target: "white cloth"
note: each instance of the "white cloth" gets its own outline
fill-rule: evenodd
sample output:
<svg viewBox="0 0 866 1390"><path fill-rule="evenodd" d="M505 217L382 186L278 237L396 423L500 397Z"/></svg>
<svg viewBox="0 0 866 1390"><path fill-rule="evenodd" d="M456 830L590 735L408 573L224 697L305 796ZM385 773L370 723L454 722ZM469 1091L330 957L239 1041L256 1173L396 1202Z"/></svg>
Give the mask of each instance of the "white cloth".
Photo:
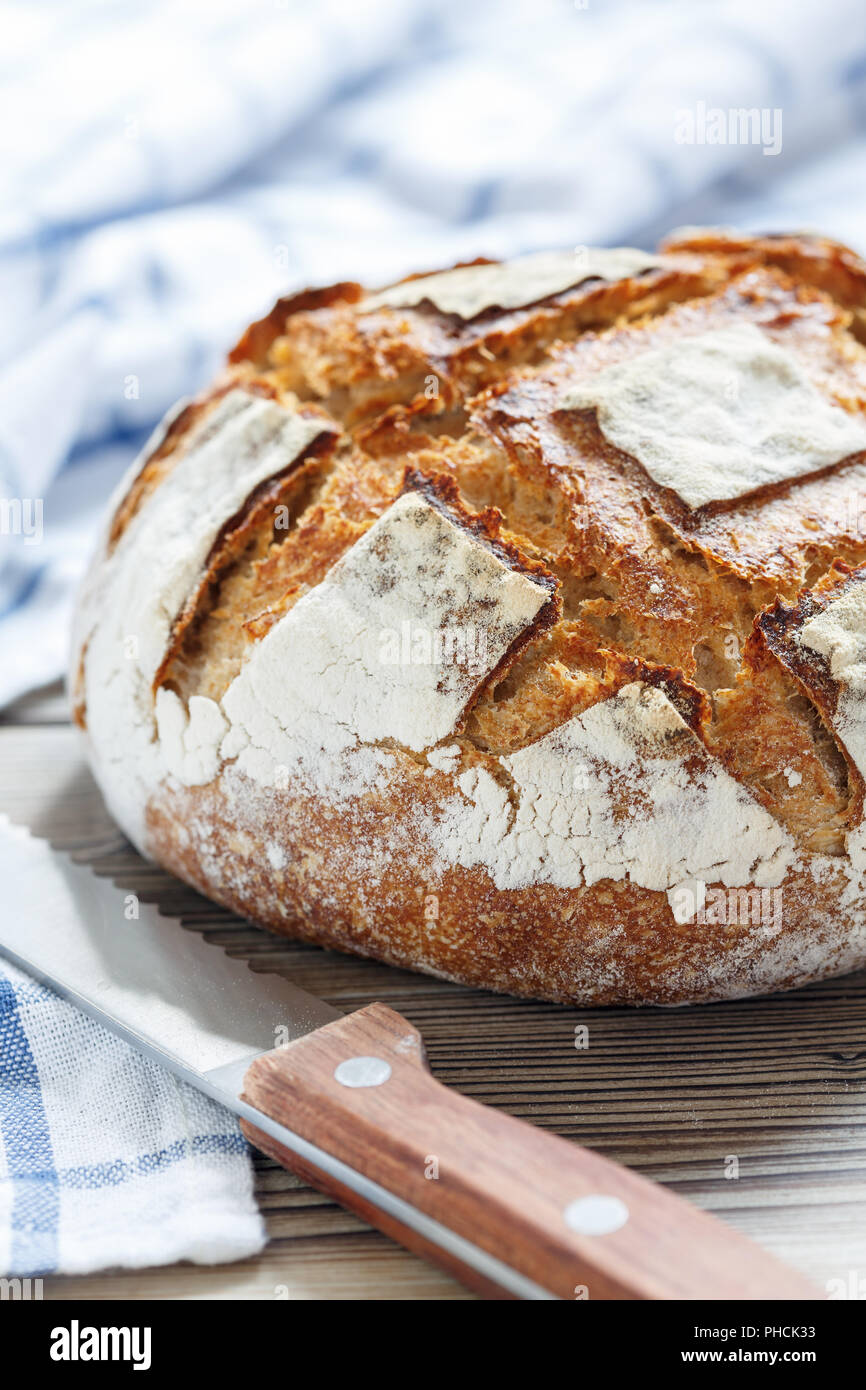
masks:
<svg viewBox="0 0 866 1390"><path fill-rule="evenodd" d="M142 1267L188 1259L203 1264L235 1260L256 1252L264 1243L263 1223L253 1199L251 1167L246 1144L233 1115L144 1057L82 1013L5 962L0 962L0 1275L24 1277L59 1272L75 1274L113 1266Z"/></svg>

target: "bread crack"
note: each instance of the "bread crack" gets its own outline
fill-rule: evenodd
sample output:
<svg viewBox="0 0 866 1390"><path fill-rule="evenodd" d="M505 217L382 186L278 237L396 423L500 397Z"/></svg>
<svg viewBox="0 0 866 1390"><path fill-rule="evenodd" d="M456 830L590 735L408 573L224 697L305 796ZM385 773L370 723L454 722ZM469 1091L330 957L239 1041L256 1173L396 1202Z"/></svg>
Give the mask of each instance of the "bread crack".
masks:
<svg viewBox="0 0 866 1390"><path fill-rule="evenodd" d="M501 536L531 560L542 561L559 581L563 610L550 631L534 638L503 677L484 688L459 737L464 753L488 768L614 693L630 662L670 671L702 700L700 735L708 747L804 843L838 853L849 790L845 762L809 701L749 653L757 618L768 605L821 582L837 556L855 565L866 559L866 528L828 537L820 498L841 496L838 468L828 483L805 478L774 496L734 505L747 518L771 508L782 519L796 496L816 495L816 527L791 561L773 555L754 565L738 547L728 514L701 514L690 528L640 488L638 472L624 480L592 421L577 429L567 450L552 435L534 439L534 411L562 363L627 352L630 335L654 334L662 342L707 322L754 321L774 332L802 333L805 352L823 323L829 343L845 344L835 394L854 398L865 376L860 338L863 311L825 255L766 240L708 249L683 241L681 269L626 295L609 286L507 316L491 312L470 325L443 327L429 308L357 314L357 287L343 286L274 311L234 353L235 371L272 391L323 404L344 429L347 443L338 457L305 471L287 491L290 524L279 535L266 511L251 512L243 545L210 580L164 675L184 697L200 692L218 699L255 644L322 578L398 493L404 464L453 477L461 504L476 514L493 507L502 515ZM794 272L813 279L792 289ZM852 488L860 483L856 464L849 468ZM795 775L779 772L780 757Z"/></svg>

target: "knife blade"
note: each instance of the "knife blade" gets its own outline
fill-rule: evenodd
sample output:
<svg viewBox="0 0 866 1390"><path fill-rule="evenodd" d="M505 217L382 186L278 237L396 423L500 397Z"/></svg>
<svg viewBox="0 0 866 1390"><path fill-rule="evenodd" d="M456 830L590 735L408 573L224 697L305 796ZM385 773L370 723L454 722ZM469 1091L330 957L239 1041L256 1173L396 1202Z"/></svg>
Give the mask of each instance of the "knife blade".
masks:
<svg viewBox="0 0 866 1390"><path fill-rule="evenodd" d="M813 1286L725 1226L651 1182L592 1153L445 1089L427 1070L420 1036L402 1016L376 1003L347 1016L275 974L256 973L201 937L0 815L0 953L146 1054L236 1113L247 1136L287 1167L394 1237L488 1295L523 1298L814 1298Z"/></svg>

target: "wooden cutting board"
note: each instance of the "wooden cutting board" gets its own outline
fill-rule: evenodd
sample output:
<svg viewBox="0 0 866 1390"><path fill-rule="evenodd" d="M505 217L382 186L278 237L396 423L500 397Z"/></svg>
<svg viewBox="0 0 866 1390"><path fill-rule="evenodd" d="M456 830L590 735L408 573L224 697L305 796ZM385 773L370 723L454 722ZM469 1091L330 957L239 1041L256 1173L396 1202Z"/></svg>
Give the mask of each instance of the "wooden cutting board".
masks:
<svg viewBox="0 0 866 1390"><path fill-rule="evenodd" d="M832 1279L831 1294L866 1297L866 972L773 998L674 1010L580 1010L490 995L274 938L213 905L137 856L113 825L90 776L57 689L0 715L0 809L66 848L84 849L97 867L259 968L276 969L346 1011L378 999L405 1014L424 1034L432 1069L442 1080L474 1097L597 1149L712 1211L823 1286ZM256 1191L268 1224L270 1243L258 1258L212 1269L187 1265L45 1280L47 1298L470 1299L458 1284L395 1246L261 1156L256 1161Z"/></svg>

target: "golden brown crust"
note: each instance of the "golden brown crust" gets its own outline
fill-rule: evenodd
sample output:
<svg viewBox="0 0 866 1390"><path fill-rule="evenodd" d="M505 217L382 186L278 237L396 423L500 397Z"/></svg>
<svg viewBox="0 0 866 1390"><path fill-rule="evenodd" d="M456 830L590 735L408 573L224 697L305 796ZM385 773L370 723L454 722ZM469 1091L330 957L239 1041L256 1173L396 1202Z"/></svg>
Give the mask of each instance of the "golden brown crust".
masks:
<svg viewBox="0 0 866 1390"><path fill-rule="evenodd" d="M665 264L617 283L589 281L522 310L489 309L466 323L431 304L357 312L364 291L351 282L281 300L237 345L216 391L186 409L142 469L114 517L112 546L165 478L216 397L237 385L320 415L326 432L284 471L260 484L222 528L176 622L154 685L218 702L257 646L405 490L418 491L506 564L547 587L551 597L479 688L454 738L462 766L504 783L501 760L638 682L662 691L706 750L790 836L794 857L784 883L784 922L776 932L755 921L677 922L665 893L607 877L589 886L498 888L485 868L443 864L417 827L435 823L454 788L453 776L396 744L388 786L334 802L301 786L261 787L230 765L209 785L183 786L167 778L150 798L145 817L149 852L203 892L277 931L496 989L568 1001L675 1003L791 986L866 960L862 902L852 891L844 838L862 814L864 785L833 723L837 692L824 664L796 642L802 623L866 565L866 535L855 499L866 490L866 459L861 453L815 473L693 509L605 438L593 411L562 410L563 389L635 354L734 323L751 323L794 356L827 399L856 414L866 409L866 355L859 339L866 296L866 267L852 252L820 237L743 237L709 230L672 237ZM273 525L278 505L290 517L282 534Z"/></svg>
<svg viewBox="0 0 866 1390"><path fill-rule="evenodd" d="M315 476L332 461L338 435L324 418L322 433L281 471L268 478L249 493L241 507L222 524L209 552L199 581L175 619L170 640L153 680L153 691L171 680L171 668L182 659L184 646L192 636L191 631L212 608L224 574L239 561L242 555L254 547L262 553L277 509L288 504L297 488L311 475Z"/></svg>
<svg viewBox="0 0 866 1390"><path fill-rule="evenodd" d="M225 800L205 787L169 791L149 808L148 824L155 856L176 874L221 904L281 934L484 988L567 1003L673 1004L707 1001L796 986L857 965L864 951L855 934L816 909L816 897L838 891L841 870L818 885L809 870L799 870L786 881L783 931L771 941L763 924L727 922L677 925L664 895L611 879L576 892L544 885L502 892L481 871L453 868L443 872L408 833L389 844L382 825L413 824L420 808L434 809L447 789L406 758L400 795L330 812L319 800L274 793L254 793L243 820L226 816ZM285 849L289 866L275 872L261 850L274 836ZM233 863L233 873L215 879L208 867L215 857ZM178 835L178 826L193 827L189 839ZM196 831L206 826L206 844Z"/></svg>
<svg viewBox="0 0 866 1390"><path fill-rule="evenodd" d="M720 257L729 262L730 273L735 274L741 269L758 264L778 267L796 280L822 290L843 307L860 310L866 306L866 262L851 249L829 238L809 233L749 235L721 229L693 228L675 232L663 240L660 249L673 254L685 253Z"/></svg>
<svg viewBox="0 0 866 1390"><path fill-rule="evenodd" d="M585 331L662 310L675 301L709 293L723 282L726 270L712 261L684 255L671 258L669 264L614 283L589 278L568 291L522 309L489 309L467 322L439 311L427 301L413 307L384 308L359 315L345 285L323 291L321 303L311 304L308 295L279 302L248 345L243 338L229 360L272 372L280 385L304 399L316 400L349 426L371 422L391 408L398 415L433 397L436 413L453 412L485 385L500 378L503 370L539 359L552 342L570 339ZM283 332L271 333L281 323Z"/></svg>
<svg viewBox="0 0 866 1390"><path fill-rule="evenodd" d="M794 676L803 692L820 716L829 736L834 739L847 765L849 798L845 823L852 828L862 820L866 787L862 773L837 730L836 719L841 691L824 658L799 641L805 622L826 609L829 602L862 583L866 577L866 565L854 568L837 559L813 589L801 591L793 605L786 605L781 599L758 616L752 641L763 642L782 667Z"/></svg>
<svg viewBox="0 0 866 1390"><path fill-rule="evenodd" d="M248 327L228 356L228 362L232 364L248 362L257 367L266 365L270 349L275 339L285 333L290 320L295 314L320 309L341 302L352 304L359 300L363 292L361 286L354 282L342 282L326 288L307 289L279 299L268 313Z"/></svg>

